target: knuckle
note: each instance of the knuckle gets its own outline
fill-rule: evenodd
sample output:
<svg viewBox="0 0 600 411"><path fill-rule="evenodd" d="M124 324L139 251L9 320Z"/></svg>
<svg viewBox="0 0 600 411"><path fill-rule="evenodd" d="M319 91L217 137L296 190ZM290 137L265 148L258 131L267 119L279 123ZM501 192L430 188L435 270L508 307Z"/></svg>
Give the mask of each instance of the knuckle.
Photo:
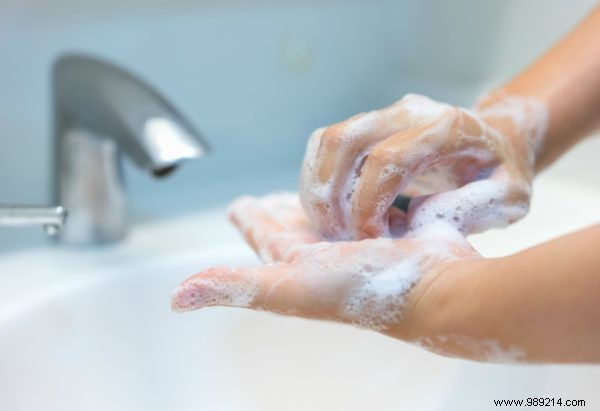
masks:
<svg viewBox="0 0 600 411"><path fill-rule="evenodd" d="M321 145L327 148L336 149L340 147L341 145L351 141L358 137L356 131L357 125L370 113L360 113L343 121L332 125L323 130L321 136Z"/></svg>
<svg viewBox="0 0 600 411"><path fill-rule="evenodd" d="M308 140L307 147L307 151L315 150L319 143L326 128L322 127L313 131L310 136Z"/></svg>
<svg viewBox="0 0 600 411"><path fill-rule="evenodd" d="M321 138L321 144L327 148L335 149L343 143L346 138L345 133L345 126L343 123L339 123L328 127L323 131Z"/></svg>
<svg viewBox="0 0 600 411"><path fill-rule="evenodd" d="M425 96L419 94L413 93L407 93L398 101L406 103L411 102L420 102L424 103L433 102L432 100Z"/></svg>
<svg viewBox="0 0 600 411"><path fill-rule="evenodd" d="M456 115L457 109L453 106L445 103L439 102L422 95L414 94L407 94L398 102L404 106L408 111L421 117L431 120L443 117Z"/></svg>
<svg viewBox="0 0 600 411"><path fill-rule="evenodd" d="M384 146L376 146L371 152L367 158L366 165L370 167L382 168L386 166L395 162L396 158L396 152L391 148Z"/></svg>
<svg viewBox="0 0 600 411"><path fill-rule="evenodd" d="M446 111L445 116L450 121L452 125L457 126L465 121L471 123L472 118L468 115L464 114L460 108L452 106L449 106Z"/></svg>
<svg viewBox="0 0 600 411"><path fill-rule="evenodd" d="M456 122L460 122L461 128L461 132L469 136L480 136L484 134L482 125L480 120L472 113L468 110L457 108L455 108L455 114Z"/></svg>

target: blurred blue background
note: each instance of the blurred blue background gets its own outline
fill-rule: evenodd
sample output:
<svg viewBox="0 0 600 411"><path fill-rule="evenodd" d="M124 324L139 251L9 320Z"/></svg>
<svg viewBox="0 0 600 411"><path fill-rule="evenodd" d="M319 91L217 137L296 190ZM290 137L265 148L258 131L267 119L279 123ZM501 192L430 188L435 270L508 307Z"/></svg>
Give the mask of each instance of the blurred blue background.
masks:
<svg viewBox="0 0 600 411"><path fill-rule="evenodd" d="M54 58L64 51L82 51L108 58L136 72L159 89L201 130L214 149L211 157L188 164L172 176L159 183L128 165L126 170L137 218L153 218L188 212L211 204L222 203L239 192L293 187L307 138L314 128L337 121L361 111L387 105L408 92L416 92L453 103L469 105L480 92L509 78L566 32L596 3L592 0L497 0L491 1L395 0L252 1L170 0L124 1L26 0L17 2L2 0L0 12L0 203L48 203L51 160L49 73ZM0 238L16 246L42 234L28 230L10 230L10 239ZM558 169L588 177L590 172L567 165ZM254 175L262 185L233 184Z"/></svg>

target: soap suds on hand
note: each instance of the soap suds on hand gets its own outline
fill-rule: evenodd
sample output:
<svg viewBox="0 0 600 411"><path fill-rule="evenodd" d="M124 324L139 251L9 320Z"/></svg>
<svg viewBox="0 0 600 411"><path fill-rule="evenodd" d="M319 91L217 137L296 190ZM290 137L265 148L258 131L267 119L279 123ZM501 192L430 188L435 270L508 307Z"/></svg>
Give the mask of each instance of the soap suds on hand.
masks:
<svg viewBox="0 0 600 411"><path fill-rule="evenodd" d="M364 237L359 233L353 232L353 222L357 216L355 207L362 204L359 195L363 167L377 146L384 162L376 162L381 167L378 177L372 182L374 186L395 185L394 189L387 189L376 197L366 222L369 232L377 232L381 236L392 236L389 227L389 209L398 195L407 194L413 197L426 196L428 205L436 200L435 195L440 194L439 203L446 202L454 193L458 198L452 203L462 203L461 216L456 216L462 233L469 234L507 225L521 218L527 213L535 158L542 145L549 119L547 110L543 103L533 98L507 95L495 103L473 111L454 107L417 95L407 95L402 100L387 108L348 120L345 127L335 126L337 150L336 160L343 157L353 158L351 171L345 170L340 174L334 169L328 179L322 181L321 148L330 143L326 141L328 130L323 128L316 131L309 141L304 160L300 182L300 195L305 212L318 230L329 239L344 240ZM413 127L409 146L387 145L383 152L383 140L394 138L394 134L378 134L375 139L368 133L385 119L400 117L400 112L406 127ZM482 120L484 118L508 121L527 147L528 163L523 167L529 170L516 170L511 162L519 155L512 140ZM454 214L450 209L440 214ZM397 126L394 132L403 129ZM348 148L359 146L353 151ZM488 184L481 181L494 181ZM395 117L388 117L393 112Z"/></svg>
<svg viewBox="0 0 600 411"><path fill-rule="evenodd" d="M357 241L327 241L314 232L302 209L296 193L275 193L260 198L244 197L234 202L230 208L231 218L242 231L253 239L254 246L262 260L268 263L275 261L293 264L293 268L272 284L265 296L277 295L279 287L284 287L293 282L294 287L309 290L311 299L320 300L322 305L330 305L338 301L335 316L340 320L365 328L384 332L403 317L406 295L433 263L457 259L456 250L472 252L461 234L444 226L416 230L398 238L382 238Z"/></svg>
<svg viewBox="0 0 600 411"><path fill-rule="evenodd" d="M251 269L246 267L241 273L239 268L230 268L216 267L204 272L203 275L190 277L176 288L173 294L171 306L174 311L187 311L207 306L223 306L248 307L252 302L257 294L260 280L258 272L253 273Z"/></svg>
<svg viewBox="0 0 600 411"><path fill-rule="evenodd" d="M385 332L402 320L410 292L434 265L468 256L479 256L466 241L467 235L516 221L527 213L531 188L529 180L515 175L501 160L514 154L506 138L481 120L480 116L510 119L530 148L528 165L532 174L537 153L542 144L548 121L547 109L534 99L507 95L500 103L473 112L438 103L421 96L411 95L384 110L359 115L344 125L344 140L335 140L340 155L351 153L354 157L349 172L339 175L341 168L332 170L332 178L322 181L317 174L319 154L326 129L316 130L309 140L300 181L300 198L294 193L274 193L261 198L241 197L230 206L230 216L265 263L286 263L290 268L272 283L263 297L267 302L286 286L304 290L314 304L332 309L331 318L365 328ZM376 181L377 186L398 180L396 190L379 197L369 221L383 235L379 238L352 241L352 200L360 183L362 169L373 147L389 135L372 132L379 127L396 132L403 128L389 120L403 117L406 123L403 127L429 125L416 135L410 153L388 153L390 161L382 166ZM211 305L254 306L261 284L260 269L234 268L195 276L183 283L175 292L172 306L177 310L188 310ZM434 351L440 346L455 345L474 352L481 360L501 362L521 360L525 354L515 347L503 347L497 341L455 335L419 340L413 343ZM431 144L458 127L453 154L441 155ZM398 210L390 214L391 203L405 190L415 195L405 216ZM289 307L289 313L296 313L296 307Z"/></svg>

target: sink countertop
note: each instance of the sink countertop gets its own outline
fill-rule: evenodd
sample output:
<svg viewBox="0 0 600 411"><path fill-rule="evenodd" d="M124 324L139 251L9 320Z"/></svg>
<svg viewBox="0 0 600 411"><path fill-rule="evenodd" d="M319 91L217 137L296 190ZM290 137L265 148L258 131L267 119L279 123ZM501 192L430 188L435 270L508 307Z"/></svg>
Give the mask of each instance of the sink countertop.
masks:
<svg viewBox="0 0 600 411"><path fill-rule="evenodd" d="M139 221L133 226L128 238L120 244L90 248L74 248L48 244L8 253L0 254L0 316L9 312L61 287L97 280L107 273L124 270L130 265L138 267L165 258L190 258L196 256L234 253L252 255L239 233L228 223L224 205L230 200L232 189L222 195L226 200L213 199L214 205L196 213L187 213L178 217L151 219L151 213L146 221ZM541 176L536 183L531 215L506 230L495 230L472 237L473 243L486 256L506 254L515 251L515 247L522 248L600 221L600 188L559 179L553 176ZM264 187L273 186L282 189L294 187L295 176L279 176L279 184L271 184L273 180L265 179L237 185L237 192L257 194L268 191Z"/></svg>

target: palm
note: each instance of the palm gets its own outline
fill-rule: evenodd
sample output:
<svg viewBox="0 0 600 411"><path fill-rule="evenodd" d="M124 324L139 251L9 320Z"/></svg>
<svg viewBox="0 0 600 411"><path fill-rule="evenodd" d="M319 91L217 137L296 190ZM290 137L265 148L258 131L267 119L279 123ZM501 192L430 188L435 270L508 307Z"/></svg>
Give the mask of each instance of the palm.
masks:
<svg viewBox="0 0 600 411"><path fill-rule="evenodd" d="M328 242L314 232L301 207L297 196L292 194L276 194L259 199L247 197L237 200L230 209L231 219L244 235L247 241L265 263L275 263L260 267L216 267L197 274L184 282L174 294L173 307L177 310L189 310L211 305L243 306L286 314L312 318L329 319L389 333L402 334L403 324L413 302L419 299L423 291L447 266L462 258L478 255L460 234L448 232L447 240L441 241L439 235L431 236L426 232L410 233L394 238L385 238L350 241ZM398 235L402 234L404 223L400 220L391 223Z"/></svg>

